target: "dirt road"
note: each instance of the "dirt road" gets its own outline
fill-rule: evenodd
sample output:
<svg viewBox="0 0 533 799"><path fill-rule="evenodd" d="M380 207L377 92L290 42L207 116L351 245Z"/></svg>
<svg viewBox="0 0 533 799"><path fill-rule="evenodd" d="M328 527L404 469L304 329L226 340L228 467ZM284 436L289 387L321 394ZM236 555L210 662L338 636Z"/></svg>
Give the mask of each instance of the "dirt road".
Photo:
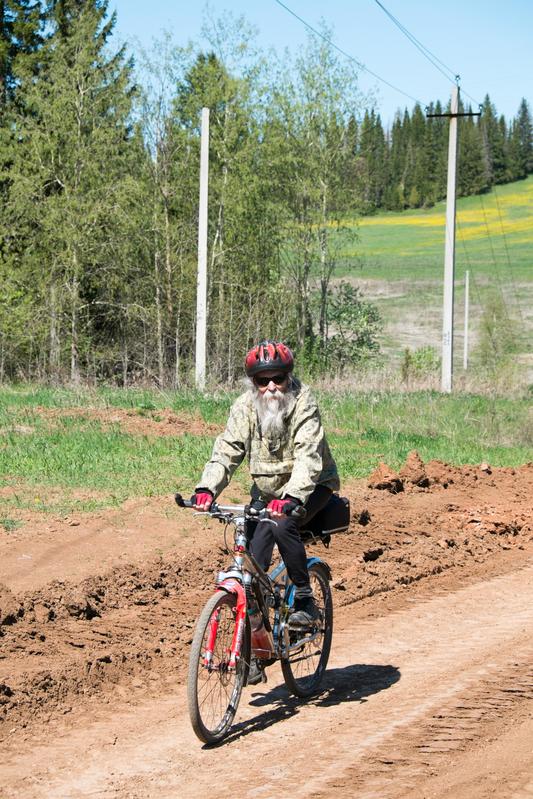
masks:
<svg viewBox="0 0 533 799"><path fill-rule="evenodd" d="M479 799L533 797L533 531L531 526L532 466L517 470L456 469L426 465L430 483L423 488L403 477L403 492L395 494L360 483L349 487L355 519L350 534L339 539L325 556L332 565L336 624L332 653L322 693L309 702L288 698L279 671L270 668L268 684L245 689L234 729L223 747L203 749L189 727L182 679L193 619L210 589L212 571L225 560L202 523L187 521L187 534L162 511L163 502L123 510L99 519L83 518L74 526L41 521L0 545L0 580L6 585L0 599L0 708L3 712L2 797L113 797L117 799L216 796L272 797L287 792L296 797L341 797ZM55 576L51 547L62 549L61 568ZM22 554L37 558L35 571L27 570ZM52 580L65 575L65 562L71 563L72 581ZM98 542L99 555L86 553L90 539ZM370 524L358 524L362 509L370 512ZM132 564L123 563L127 544L134 555ZM145 531L141 544L134 534ZM165 540L168 548L155 556Z"/></svg>

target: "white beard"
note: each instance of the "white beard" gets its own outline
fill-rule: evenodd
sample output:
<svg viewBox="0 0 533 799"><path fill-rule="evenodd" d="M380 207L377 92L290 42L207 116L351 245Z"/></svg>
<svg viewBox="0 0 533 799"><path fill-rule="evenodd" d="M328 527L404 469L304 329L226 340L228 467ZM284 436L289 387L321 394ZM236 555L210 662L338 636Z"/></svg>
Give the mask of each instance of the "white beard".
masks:
<svg viewBox="0 0 533 799"><path fill-rule="evenodd" d="M254 385L252 388L254 404L258 415L262 433L268 437L273 438L281 435L285 427L286 412L291 400L291 391L283 393L278 389L274 392L270 392L260 393Z"/></svg>

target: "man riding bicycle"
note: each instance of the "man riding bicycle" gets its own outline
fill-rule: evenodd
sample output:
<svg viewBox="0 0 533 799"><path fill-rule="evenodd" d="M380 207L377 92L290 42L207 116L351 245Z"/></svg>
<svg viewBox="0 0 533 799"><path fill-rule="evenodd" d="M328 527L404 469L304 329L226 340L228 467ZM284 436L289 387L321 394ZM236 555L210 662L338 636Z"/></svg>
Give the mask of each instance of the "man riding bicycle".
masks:
<svg viewBox="0 0 533 799"><path fill-rule="evenodd" d="M247 457L253 482L251 493L253 503L263 502L276 524L260 520L251 532L250 549L262 569L268 570L276 543L295 588L295 605L288 624L294 630L306 630L319 618L310 584L305 547L298 530L324 509L339 486L337 469L326 440L317 405L308 388L293 375L294 358L291 351L284 343L266 340L259 343L248 352L245 361L245 370L250 382L248 390L236 400L231 409L226 428L216 440L211 457L205 467L194 496L195 506L198 510L208 510L212 502L227 485L239 464ZM296 505L302 505L306 511L304 520L285 515Z"/></svg>

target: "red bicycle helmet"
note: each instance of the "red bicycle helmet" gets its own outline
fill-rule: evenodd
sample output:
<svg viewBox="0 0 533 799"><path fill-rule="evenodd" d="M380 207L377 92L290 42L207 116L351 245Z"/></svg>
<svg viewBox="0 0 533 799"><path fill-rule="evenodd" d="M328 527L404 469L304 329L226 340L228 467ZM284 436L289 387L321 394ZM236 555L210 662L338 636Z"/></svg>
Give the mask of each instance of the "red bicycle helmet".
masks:
<svg viewBox="0 0 533 799"><path fill-rule="evenodd" d="M252 377L263 371L272 370L277 370L283 373L287 373L292 371L294 363L293 355L290 349L283 343L270 340L265 340L254 346L248 353L245 360L245 370L248 377Z"/></svg>

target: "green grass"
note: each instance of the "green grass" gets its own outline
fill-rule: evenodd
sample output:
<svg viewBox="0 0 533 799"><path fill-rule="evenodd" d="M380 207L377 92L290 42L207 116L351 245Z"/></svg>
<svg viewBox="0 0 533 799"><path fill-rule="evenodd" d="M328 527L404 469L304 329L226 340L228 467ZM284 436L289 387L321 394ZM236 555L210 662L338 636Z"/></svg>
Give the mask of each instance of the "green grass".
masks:
<svg viewBox="0 0 533 799"><path fill-rule="evenodd" d="M432 208L406 211L399 213L386 213L359 219L357 223L345 219L346 227L335 235L340 254L340 268L337 276L355 275L395 281L408 279L423 280L442 279L445 233L445 202L440 202ZM526 180L498 187L487 194L457 199L456 278L461 281L467 268L491 280L508 280L533 281L533 175ZM357 230L359 240L354 243L353 228Z"/></svg>
<svg viewBox="0 0 533 799"><path fill-rule="evenodd" d="M383 321L383 329L378 338L383 354L397 365L405 348L415 349L428 344L440 350L442 327L443 279L445 228L445 203L441 202L433 208L381 214L352 221L347 218L339 231L332 227L332 240L339 259L334 280L347 279L360 285L364 297L377 306ZM516 352L529 381L533 379L533 317L531 311L533 304L533 175L526 180L498 187L485 195L461 198L457 202L457 222L455 280L455 330L457 367L461 364L463 335L465 271L470 271L470 340L471 362L476 363L481 318L491 296L502 297L507 314L520 328L521 333Z"/></svg>
<svg viewBox="0 0 533 799"><path fill-rule="evenodd" d="M84 392L19 386L0 390L0 519L11 520L15 510L28 509L61 513L115 506L130 497L170 494L178 487L185 492L191 491L211 451L213 436L149 437L124 433L116 426L104 430L96 419L63 417L52 425L35 411L35 407L109 407L111 399L115 407L149 409L169 406L183 413L200 414L208 421L224 422L233 395L225 394L217 398L182 393L136 392L104 389ZM533 423L528 400L459 395L450 396L429 392L407 394L377 393L341 394L321 391L320 403L328 436L343 479L366 477L381 459L397 469L411 449L417 449L424 460L438 458L454 464L489 462L495 466L515 466L532 459ZM240 469L235 485L242 490L250 484L246 469Z"/></svg>

